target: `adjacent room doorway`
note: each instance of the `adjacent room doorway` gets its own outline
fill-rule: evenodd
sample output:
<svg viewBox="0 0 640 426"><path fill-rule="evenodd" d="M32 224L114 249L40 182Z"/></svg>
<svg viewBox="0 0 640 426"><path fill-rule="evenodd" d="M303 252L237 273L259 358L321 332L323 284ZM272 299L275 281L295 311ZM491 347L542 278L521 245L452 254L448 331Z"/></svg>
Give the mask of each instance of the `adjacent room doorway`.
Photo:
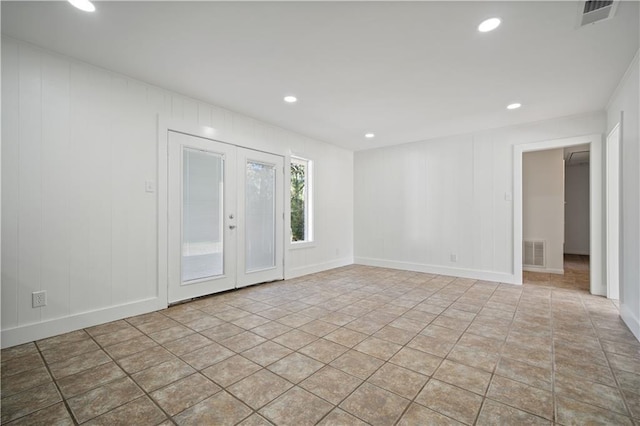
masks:
<svg viewBox="0 0 640 426"><path fill-rule="evenodd" d="M604 183L604 172L602 135L598 134L589 135L539 142L515 145L513 153L514 169L513 181L514 221L513 244L513 271L516 283L522 283L523 279L523 160L524 152L539 151L589 144L590 153L589 186L589 250L590 254L589 275L589 290L592 295L607 295L606 278L606 261L604 219L605 212L603 195Z"/></svg>

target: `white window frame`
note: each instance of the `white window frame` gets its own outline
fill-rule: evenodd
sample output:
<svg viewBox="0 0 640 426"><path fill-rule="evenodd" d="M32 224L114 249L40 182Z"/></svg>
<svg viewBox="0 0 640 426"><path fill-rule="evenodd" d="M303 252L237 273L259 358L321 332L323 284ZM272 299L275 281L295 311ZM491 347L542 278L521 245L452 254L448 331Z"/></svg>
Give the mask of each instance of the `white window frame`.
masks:
<svg viewBox="0 0 640 426"><path fill-rule="evenodd" d="M315 245L314 233L313 196L314 189L313 168L313 160L306 158L292 155L290 160L289 169L289 175L291 172L291 164L303 164L306 166L304 200L305 210L304 214L305 220L305 236L304 240L298 241L292 241L291 227L289 230L289 241L291 249L296 249L316 246ZM291 208L289 208L289 216L291 216ZM289 204L291 199L290 194L289 193Z"/></svg>

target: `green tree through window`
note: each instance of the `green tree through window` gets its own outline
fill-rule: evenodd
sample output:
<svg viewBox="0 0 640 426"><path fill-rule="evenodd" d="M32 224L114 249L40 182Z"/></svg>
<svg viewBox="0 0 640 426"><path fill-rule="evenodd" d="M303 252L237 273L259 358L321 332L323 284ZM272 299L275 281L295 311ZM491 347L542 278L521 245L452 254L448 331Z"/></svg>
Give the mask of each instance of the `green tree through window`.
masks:
<svg viewBox="0 0 640 426"><path fill-rule="evenodd" d="M306 185L306 177L307 171L306 162L292 160L291 165L291 242L306 241Z"/></svg>

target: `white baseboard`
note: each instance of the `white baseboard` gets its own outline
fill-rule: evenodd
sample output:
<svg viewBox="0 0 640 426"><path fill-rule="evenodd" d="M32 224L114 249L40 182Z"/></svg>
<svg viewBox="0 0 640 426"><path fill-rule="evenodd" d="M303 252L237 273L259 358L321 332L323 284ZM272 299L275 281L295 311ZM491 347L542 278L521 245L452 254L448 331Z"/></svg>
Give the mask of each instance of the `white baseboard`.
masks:
<svg viewBox="0 0 640 426"><path fill-rule="evenodd" d="M158 297L147 299L106 308L82 313L37 323L30 324L2 330L1 335L1 347L5 348L85 328L121 319L154 311L166 308L166 301L160 301Z"/></svg>
<svg viewBox="0 0 640 426"><path fill-rule="evenodd" d="M18 345L101 324L166 308L166 300L162 301L157 297L138 301L50 320L2 330L0 336L0 347L5 348ZM332 261L295 268L286 271L286 278L289 279L353 264L353 257L337 259Z"/></svg>
<svg viewBox="0 0 640 426"><path fill-rule="evenodd" d="M640 319L636 317L633 313L627 306L623 304L624 305L620 305L620 315L623 320L630 330L640 342Z"/></svg>
<svg viewBox="0 0 640 426"><path fill-rule="evenodd" d="M444 275L504 283L511 284L520 285L513 274L504 273L469 269L463 268L454 268L445 266L413 263L374 258L360 257L355 257L355 264L405 270L435 274L440 275Z"/></svg>
<svg viewBox="0 0 640 426"><path fill-rule="evenodd" d="M327 262L319 263L296 268L292 268L286 271L285 272L285 279L290 279L295 278L306 275L340 267L351 265L355 262L352 256L347 258L342 258Z"/></svg>
<svg viewBox="0 0 640 426"><path fill-rule="evenodd" d="M527 266L523 266L523 271L545 273L564 275L564 269L545 268L531 267Z"/></svg>

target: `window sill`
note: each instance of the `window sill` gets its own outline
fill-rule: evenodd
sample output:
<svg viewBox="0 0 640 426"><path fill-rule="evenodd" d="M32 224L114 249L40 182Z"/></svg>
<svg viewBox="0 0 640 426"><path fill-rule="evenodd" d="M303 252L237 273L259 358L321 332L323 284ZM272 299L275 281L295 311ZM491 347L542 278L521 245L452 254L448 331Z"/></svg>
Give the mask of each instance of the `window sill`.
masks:
<svg viewBox="0 0 640 426"><path fill-rule="evenodd" d="M316 242L314 241L307 241L303 242L291 242L289 245L289 250L295 250L299 249L312 248L316 247Z"/></svg>

